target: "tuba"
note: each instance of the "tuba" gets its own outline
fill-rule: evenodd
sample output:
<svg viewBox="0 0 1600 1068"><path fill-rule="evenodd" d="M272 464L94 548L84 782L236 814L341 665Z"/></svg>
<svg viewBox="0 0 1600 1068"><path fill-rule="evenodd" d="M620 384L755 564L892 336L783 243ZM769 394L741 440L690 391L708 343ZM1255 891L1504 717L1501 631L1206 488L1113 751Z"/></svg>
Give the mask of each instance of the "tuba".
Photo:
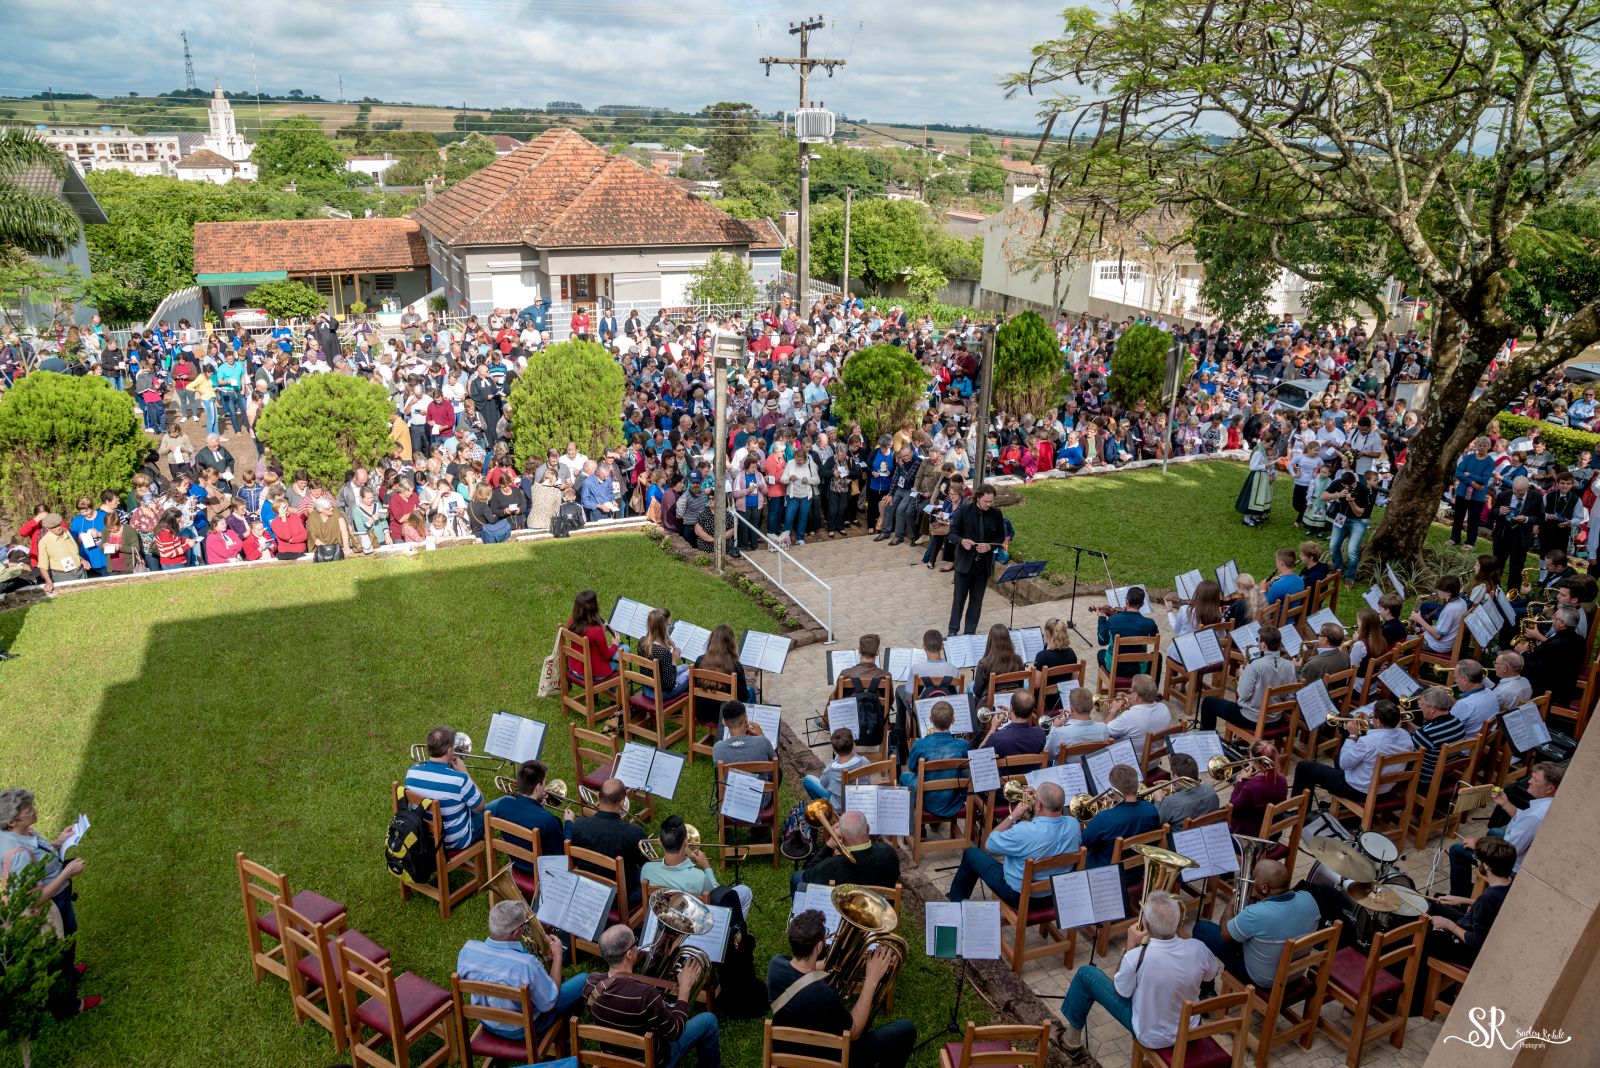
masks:
<svg viewBox="0 0 1600 1068"><path fill-rule="evenodd" d="M840 915L840 925L826 954L829 983L844 1000L853 1003L859 996L864 982L868 957L875 951L887 952L893 958L890 969L876 990L869 1018L882 1009L901 969L909 955L909 945L896 931L898 924L897 912L884 895L876 890L853 884L835 886L831 893L831 903Z"/></svg>
<svg viewBox="0 0 1600 1068"><path fill-rule="evenodd" d="M1197 861L1178 853L1158 846L1138 845L1133 848L1144 857L1143 890L1140 907L1153 891L1173 892L1177 889L1182 871L1188 868L1197 866Z"/></svg>
<svg viewBox="0 0 1600 1068"><path fill-rule="evenodd" d="M700 975L691 989L687 1001L691 1004L696 1002L711 976L712 964L708 955L699 947L684 945L688 938L708 933L713 925L709 907L695 897L682 891L670 889L659 889L652 892L648 905L657 922L657 935L639 970L639 974L659 980L675 981L683 963L692 960L700 965Z"/></svg>
<svg viewBox="0 0 1600 1068"><path fill-rule="evenodd" d="M1234 899L1231 912L1235 913L1248 904L1253 891L1255 866L1276 843L1270 840L1246 835L1234 834L1233 839L1238 848L1240 860L1239 872L1234 876Z"/></svg>
<svg viewBox="0 0 1600 1068"><path fill-rule="evenodd" d="M537 918L534 909L523 896L514 879L510 864L502 868L485 884L492 904L496 898L521 903L526 910L527 924L520 939L525 949L548 968L553 958L550 936Z"/></svg>

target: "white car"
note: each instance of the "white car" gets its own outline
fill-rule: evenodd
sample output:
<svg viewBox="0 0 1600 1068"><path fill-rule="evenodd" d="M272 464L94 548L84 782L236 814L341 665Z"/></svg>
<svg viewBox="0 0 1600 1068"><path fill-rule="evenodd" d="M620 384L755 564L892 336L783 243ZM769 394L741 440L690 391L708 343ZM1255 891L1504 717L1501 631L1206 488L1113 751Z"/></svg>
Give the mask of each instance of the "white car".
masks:
<svg viewBox="0 0 1600 1068"><path fill-rule="evenodd" d="M271 325L270 317L264 308L231 307L223 312L223 325L227 327L240 326L247 328L264 328Z"/></svg>
<svg viewBox="0 0 1600 1068"><path fill-rule="evenodd" d="M1324 378L1299 379L1280 382L1276 389L1276 399L1272 406L1273 410L1284 409L1295 412L1303 412L1310 408L1313 402L1331 386L1331 380Z"/></svg>

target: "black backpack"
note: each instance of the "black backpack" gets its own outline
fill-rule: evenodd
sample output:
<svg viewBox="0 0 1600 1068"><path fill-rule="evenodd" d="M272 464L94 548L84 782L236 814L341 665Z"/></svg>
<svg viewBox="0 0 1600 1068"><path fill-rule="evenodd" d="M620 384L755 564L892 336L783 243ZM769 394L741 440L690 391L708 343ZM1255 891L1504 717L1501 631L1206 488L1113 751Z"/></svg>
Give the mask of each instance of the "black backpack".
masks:
<svg viewBox="0 0 1600 1068"><path fill-rule="evenodd" d="M886 712L876 689L860 690L855 695L857 707L859 734L856 740L857 744L871 748L881 745L886 724Z"/></svg>
<svg viewBox="0 0 1600 1068"><path fill-rule="evenodd" d="M404 884L425 884L433 882L436 872L436 848L424 809L405 803L396 811L389 824L386 837L385 858L388 870ZM433 805L430 799L424 805Z"/></svg>
<svg viewBox="0 0 1600 1068"><path fill-rule="evenodd" d="M717 991L716 998L718 1011L735 1018L751 1019L766 1016L770 1009L764 977L757 975L755 962L756 938L747 928L741 909L739 899L733 887L719 887L711 893L710 904L731 908L728 939L722 963L717 966Z"/></svg>
<svg viewBox="0 0 1600 1068"><path fill-rule="evenodd" d="M550 531L553 536L559 538L568 537L574 531L582 528L585 524L585 518L582 507L574 502L568 501L561 504L556 514L552 519L550 525Z"/></svg>

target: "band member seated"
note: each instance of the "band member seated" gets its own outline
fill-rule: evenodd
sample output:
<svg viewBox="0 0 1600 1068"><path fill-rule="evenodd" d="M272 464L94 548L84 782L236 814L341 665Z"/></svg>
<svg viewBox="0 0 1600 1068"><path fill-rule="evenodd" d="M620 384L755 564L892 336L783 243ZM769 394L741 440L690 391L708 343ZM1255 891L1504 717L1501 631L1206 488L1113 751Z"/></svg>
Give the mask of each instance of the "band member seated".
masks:
<svg viewBox="0 0 1600 1068"><path fill-rule="evenodd" d="M820 910L804 910L789 921L787 932L791 957L774 956L769 963L767 982L774 1027L793 1027L837 1035L848 1031L851 1041L849 1056L850 1064L881 1068L904 1068L916 1044L916 1028L909 1020L899 1019L869 1031L868 1026L876 992L891 968L891 958L884 952L874 950L867 958L862 988L853 1008L847 1010L838 992L829 984L823 962L827 942L825 920ZM775 1044L774 1052L807 1054L818 1052L796 1044Z"/></svg>
<svg viewBox="0 0 1600 1068"><path fill-rule="evenodd" d="M1388 593L1379 598L1378 609L1381 621L1381 630L1384 638L1391 647L1405 641L1409 636L1405 621L1401 617L1403 600L1398 594Z"/></svg>
<svg viewBox="0 0 1600 1068"><path fill-rule="evenodd" d="M1174 779L1187 778L1195 780L1195 785L1186 789L1170 792L1158 803L1158 816L1161 822L1177 828L1186 820L1199 817L1221 809L1221 803L1216 791L1208 781L1201 778L1197 762L1192 755L1184 753L1173 753L1168 760Z"/></svg>
<svg viewBox="0 0 1600 1068"><path fill-rule="evenodd" d="M1100 617L1097 621L1097 641L1100 647L1098 658L1100 668L1110 671L1110 656L1115 637L1151 637L1159 635L1159 628L1154 620L1141 614L1146 601L1146 592L1142 586L1132 586L1127 590L1124 608L1115 610L1103 605L1097 609ZM1150 664L1144 664L1142 670L1149 670Z"/></svg>
<svg viewBox="0 0 1600 1068"><path fill-rule="evenodd" d="M1289 783L1279 768L1279 751L1274 743L1263 740L1251 744L1248 755L1257 758L1257 765L1241 769L1235 775L1229 799L1230 808L1229 825L1232 833L1259 837L1263 826L1266 809L1287 799Z"/></svg>
<svg viewBox="0 0 1600 1068"><path fill-rule="evenodd" d="M1521 782L1493 796L1497 811L1491 815L1490 828L1483 837L1499 837L1511 844L1515 852L1513 872L1519 871L1524 857L1544 819L1564 775L1563 766L1542 760L1533 766L1527 778L1525 788ZM1474 849L1480 838L1469 837L1451 846L1449 850L1451 894L1464 897L1471 893Z"/></svg>
<svg viewBox="0 0 1600 1068"><path fill-rule="evenodd" d="M566 814L571 828L569 838L573 846L623 859L629 908L640 904L640 870L644 861L638 845L647 835L643 828L622 819L622 807L628 791L619 779L609 779L602 783L598 796L597 812L574 821L570 808ZM612 874L608 867L602 874Z"/></svg>
<svg viewBox="0 0 1600 1068"><path fill-rule="evenodd" d="M1281 631L1274 625L1262 625L1258 632L1260 655L1248 661L1240 672L1237 689L1238 701L1232 702L1220 697L1204 697L1199 706L1200 728L1207 730L1215 729L1218 718L1251 731L1255 731L1264 694L1272 687L1284 686L1296 681L1297 676L1294 662L1283 654ZM1268 723L1274 723L1281 719L1281 713L1275 713Z"/></svg>
<svg viewBox="0 0 1600 1068"><path fill-rule="evenodd" d="M1139 777L1136 769L1120 764L1113 767L1109 775L1110 785L1122 798L1117 804L1093 816L1083 828L1082 841L1088 850L1086 865L1091 868L1110 864L1117 839L1146 833L1163 825L1156 805L1138 797Z"/></svg>
<svg viewBox="0 0 1600 1068"><path fill-rule="evenodd" d="M1340 648L1345 638L1345 630L1337 623L1328 623L1319 628L1314 649L1301 665L1298 672L1299 680L1303 683L1310 683L1327 675L1344 671L1350 667L1349 655Z"/></svg>
<svg viewBox="0 0 1600 1068"><path fill-rule="evenodd" d="M1233 976L1270 990L1275 980L1284 942L1313 932L1323 924L1317 899L1305 890L1289 890L1289 871L1281 861L1262 859L1255 864L1251 900L1221 926L1208 920L1196 921L1193 936L1208 947Z"/></svg>
<svg viewBox="0 0 1600 1068"><path fill-rule="evenodd" d="M670 995L633 974L640 954L634 931L619 923L604 930L597 945L608 971L586 975L585 995L589 1016L594 1023L639 1035L651 1035L655 1038L656 1064L669 1068L679 1063L690 1049L696 1050L698 1068L721 1068L719 1024L711 1011L692 1014L689 997L701 974L699 962L687 960L678 969L675 994Z"/></svg>
<svg viewBox="0 0 1600 1068"><path fill-rule="evenodd" d="M1454 670L1454 681L1459 695L1452 706L1452 713L1463 725L1465 736L1476 737L1501 711L1499 698L1487 678L1482 664L1478 660L1466 659L1456 663Z"/></svg>
<svg viewBox="0 0 1600 1068"><path fill-rule="evenodd" d="M716 764L771 761L775 755L776 739L767 739L761 732L760 726L749 719L746 707L742 701L728 701L723 703L721 711L721 722L727 733L727 737L719 739L713 746L712 758Z"/></svg>
<svg viewBox="0 0 1600 1068"><path fill-rule="evenodd" d="M917 768L922 761L966 758L970 745L967 739L954 736L950 732L954 719L953 707L948 701L940 700L932 704L929 717L931 730L912 745L906 764L907 770L900 775L900 785L915 789L917 785ZM959 815L966 807L967 791L948 789L930 792L922 801L922 809L931 815L948 818ZM961 777L959 768L926 772L926 779L929 783Z"/></svg>
<svg viewBox="0 0 1600 1068"><path fill-rule="evenodd" d="M488 803L485 810L495 817L539 833L539 855L563 856L567 829L562 820L543 804L546 793L545 783L547 771L542 761L524 761L518 767L516 777L517 793L503 796ZM531 840L504 833L504 840L514 846L529 849ZM519 858L512 859L514 869L533 875L533 865Z"/></svg>
<svg viewBox="0 0 1600 1068"><path fill-rule="evenodd" d="M843 692L857 692L874 688L884 679L889 677L889 672L877 664L877 659L881 646L880 636L876 634L862 634L858 641L858 663L840 672L839 678L849 680L855 691L848 684Z"/></svg>
<svg viewBox="0 0 1600 1068"><path fill-rule="evenodd" d="M1444 575L1435 581L1435 594L1438 605L1438 612L1432 621L1426 618L1421 606L1411 614L1410 620L1421 631L1424 647L1429 652L1447 655L1453 652L1457 635L1471 606L1460 596L1460 579L1452 575Z"/></svg>
<svg viewBox="0 0 1600 1068"><path fill-rule="evenodd" d="M1476 899L1457 893L1442 896L1428 908L1430 928L1424 944L1424 959L1419 970L1425 974L1429 958L1470 967L1481 949L1504 903L1518 858L1517 850L1509 841L1490 837L1475 839L1472 849L1475 871L1488 884ZM1426 984L1418 982L1410 1008L1410 1015L1422 1015Z"/></svg>
<svg viewBox="0 0 1600 1068"><path fill-rule="evenodd" d="M455 750L456 731L448 726L438 726L429 732L426 743L427 760L408 769L404 781L406 789L437 802L441 817L446 849L452 851L464 849L483 838L484 798L466 768L465 762Z"/></svg>
<svg viewBox="0 0 1600 1068"><path fill-rule="evenodd" d="M587 588L576 595L571 615L565 625L566 629L582 637L591 677L597 682L609 679L617 673L616 658L620 645L611 640L600 612L596 591ZM566 667L568 682L582 682L584 665L578 658L568 657Z"/></svg>
<svg viewBox="0 0 1600 1068"><path fill-rule="evenodd" d="M1506 711L1533 700L1533 687L1523 675L1525 664L1523 656L1512 650L1503 650L1494 659L1494 672L1496 677L1493 690L1500 711Z"/></svg>
<svg viewBox="0 0 1600 1068"><path fill-rule="evenodd" d="M1379 759L1383 756L1412 751L1415 746L1409 733L1400 726L1400 710L1393 701L1380 700L1375 703L1372 714L1374 726L1363 733L1361 723L1354 719L1346 725L1346 737L1338 753L1338 767L1311 760L1300 760L1296 765L1291 792L1295 794L1321 787L1336 796L1358 801L1366 797Z"/></svg>
<svg viewBox="0 0 1600 1068"><path fill-rule="evenodd" d="M1046 781L1037 788L1034 798L1015 806L990 834L983 848L967 846L947 894L947 901L958 902L969 898L980 880L1001 900L1013 907L1018 906L1026 862L1078 851L1081 837L1078 821L1064 813L1065 797L1060 785Z"/></svg>
<svg viewBox="0 0 1600 1068"><path fill-rule="evenodd" d="M1088 688L1080 686L1069 691L1066 701L1066 712L1055 723L1048 733L1045 744L1045 752L1052 763L1062 747L1083 744L1105 742L1109 740L1109 729L1104 723L1093 720L1094 695Z"/></svg>
<svg viewBox="0 0 1600 1068"><path fill-rule="evenodd" d="M1425 689L1419 697L1419 712L1422 722L1402 723L1402 727L1410 731L1414 744L1424 752L1418 779L1419 793L1430 783L1435 772L1440 751L1445 746L1466 737L1465 725L1453 714L1454 698L1449 690L1436 686Z"/></svg>
<svg viewBox="0 0 1600 1068"><path fill-rule="evenodd" d="M661 845L661 859L644 863L640 870L640 879L654 888L677 889L696 896L708 894L717 887L717 880L704 851L697 847L688 847L685 821L679 815L670 815L661 823L658 833ZM733 887L740 903L743 916L749 914L753 893L748 886L740 884Z"/></svg>
<svg viewBox="0 0 1600 1068"><path fill-rule="evenodd" d="M1064 1043L1070 1063L1081 1064L1087 1059L1083 1033L1091 1008L1098 1003L1144 1047L1156 1050L1168 1049L1176 1043L1185 1001L1199 1001L1202 984L1216 981L1221 972L1221 964L1205 944L1178 934L1183 911L1178 900L1166 891L1153 891L1144 903L1137 922L1127 930L1126 947L1114 977L1109 977L1098 967L1088 963L1077 968L1060 1010L1065 1020Z"/></svg>
<svg viewBox="0 0 1600 1068"><path fill-rule="evenodd" d="M1550 692L1552 705L1568 705L1574 699L1578 678L1585 664L1585 641L1577 635L1578 609L1562 607L1553 612L1550 636L1535 644L1523 641L1516 644L1515 649L1523 658L1525 675L1534 693Z"/></svg>
<svg viewBox="0 0 1600 1068"><path fill-rule="evenodd" d="M1039 754L1043 749L1047 731L1033 723L1036 705L1034 695L1025 691L1013 692L1008 718L1003 720L998 716L991 719L988 732L979 747L993 749L1000 758L1013 756Z"/></svg>
<svg viewBox="0 0 1600 1068"><path fill-rule="evenodd" d="M458 954L456 970L464 980L500 984L517 988L527 987L537 1016L534 1023L536 1033L541 1035L552 1026L567 1027L566 1021L583 1000L587 972L562 982L563 948L560 939L548 938L550 963L546 966L520 942L531 915L523 903L502 900L489 910L487 940L468 940ZM484 1020L485 1028L498 1037L513 1040L523 1039L523 1028ZM517 1011L518 1003L511 1000L473 995L470 1003Z"/></svg>
<svg viewBox="0 0 1600 1068"><path fill-rule="evenodd" d="M829 799L837 812L843 810L843 773L870 763L865 756L857 752L855 738L849 728L839 727L830 734L830 746L834 755L820 776L807 775L802 778L802 786L811 799Z"/></svg>
<svg viewBox="0 0 1600 1068"><path fill-rule="evenodd" d="M891 890L900 879L899 853L884 841L872 839L865 815L858 812L844 812L835 827L837 839L824 843L824 851L806 867L791 876L791 893L801 885L819 885L851 883Z"/></svg>

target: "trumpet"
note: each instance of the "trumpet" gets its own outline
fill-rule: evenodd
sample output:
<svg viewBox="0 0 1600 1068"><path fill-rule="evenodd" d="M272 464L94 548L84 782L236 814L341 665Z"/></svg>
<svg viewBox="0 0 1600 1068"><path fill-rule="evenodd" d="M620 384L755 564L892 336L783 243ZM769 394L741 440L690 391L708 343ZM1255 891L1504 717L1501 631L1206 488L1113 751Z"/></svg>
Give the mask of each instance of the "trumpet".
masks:
<svg viewBox="0 0 1600 1068"><path fill-rule="evenodd" d="M512 761L486 754L477 754L472 751L472 738L464 732L456 732L453 753L470 767L474 766L483 771L503 772L511 766ZM415 743L410 746L409 754L413 763L424 763L430 760L425 743Z"/></svg>
<svg viewBox="0 0 1600 1068"><path fill-rule="evenodd" d="M998 717L1009 717L1009 711L1005 709L997 707L993 708L985 707L979 707L975 716L976 721L980 723L987 724L992 720Z"/></svg>
<svg viewBox="0 0 1600 1068"><path fill-rule="evenodd" d="M1228 761L1224 755L1219 754L1210 758L1207 763L1207 775L1216 782L1236 782L1248 777L1247 772L1251 774L1269 769L1273 763L1268 757L1253 756L1234 761Z"/></svg>
<svg viewBox="0 0 1600 1068"><path fill-rule="evenodd" d="M512 901L522 904L526 911L526 922L519 939L527 951L548 967L553 958L550 936L538 919L533 908L522 894L513 877L512 869L509 864L500 869L486 884L492 903L495 898Z"/></svg>
<svg viewBox="0 0 1600 1068"><path fill-rule="evenodd" d="M1121 801L1121 792L1113 788L1107 790L1096 796L1085 794L1074 795L1068 806L1070 814L1081 822L1086 822L1098 813L1113 807Z"/></svg>
<svg viewBox="0 0 1600 1068"><path fill-rule="evenodd" d="M684 849L718 850L738 850L744 847L726 843L716 843L702 844L700 831L694 825L686 823ZM662 859L664 848L659 837L643 839L639 843L639 849L642 856L648 861L658 861Z"/></svg>

